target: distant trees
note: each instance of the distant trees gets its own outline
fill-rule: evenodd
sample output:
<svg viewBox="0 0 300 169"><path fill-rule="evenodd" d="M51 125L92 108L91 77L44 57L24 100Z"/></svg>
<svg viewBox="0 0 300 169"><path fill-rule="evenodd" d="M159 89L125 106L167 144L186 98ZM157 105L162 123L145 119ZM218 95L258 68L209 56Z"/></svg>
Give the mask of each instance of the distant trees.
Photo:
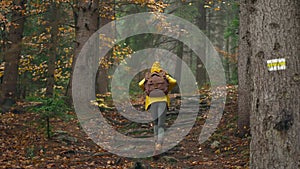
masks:
<svg viewBox="0 0 300 169"><path fill-rule="evenodd" d="M31 95L38 95L50 97L55 93L63 94L71 96L71 83L72 69L82 47L89 37L102 26L118 17L141 12L162 12L176 15L196 24L200 29L210 37L212 42L220 49L220 53L222 58L226 56L224 41L224 27L229 26L223 24L226 20L226 15L227 9L231 9L236 0L224 1L206 1L202 0L192 1L155 1L149 0L136 1L132 0L128 1L94 0L80 1L76 0L72 1L59 0L53 1L25 1L13 0L13 1L0 1L0 46L0 63L1 93L0 102L3 102L4 96L9 93L17 98L25 98ZM102 66L100 64L96 83L97 93L104 94L109 91L109 79L115 67L132 52L147 48L163 48L175 53L190 66L201 85L205 84L209 84L204 65L204 61L200 61L191 50L185 44L165 36L148 34L143 34L130 37L115 45L107 55ZM180 71L180 64L178 63L178 69L175 71ZM228 18L230 23L232 18ZM204 51L202 55L207 55Z"/></svg>

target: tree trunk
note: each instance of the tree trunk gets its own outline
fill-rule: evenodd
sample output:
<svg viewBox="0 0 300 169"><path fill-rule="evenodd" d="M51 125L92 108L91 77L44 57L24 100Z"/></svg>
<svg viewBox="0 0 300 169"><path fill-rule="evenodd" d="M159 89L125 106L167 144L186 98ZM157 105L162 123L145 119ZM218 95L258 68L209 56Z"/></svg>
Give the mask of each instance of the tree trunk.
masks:
<svg viewBox="0 0 300 169"><path fill-rule="evenodd" d="M174 93L180 93L180 91L179 87L181 79L182 65L183 53L183 49L184 47L183 42L179 41L176 43L178 44L177 47L177 52L176 50L177 56L176 62L175 73L175 79L177 80L177 84L175 88L174 89Z"/></svg>
<svg viewBox="0 0 300 169"><path fill-rule="evenodd" d="M229 37L228 37L225 42L225 48L226 54L222 57L224 58L223 63L225 71L226 80L227 84L231 81L230 68L230 60L229 58L230 52L229 48L230 46L229 42L230 43ZM227 22L227 25L229 25L229 22Z"/></svg>
<svg viewBox="0 0 300 169"><path fill-rule="evenodd" d="M250 58L252 54L251 49L249 21L250 5L249 6L250 1L246 0L240 0L240 16L239 41L239 45L238 68L238 123L238 136L243 137L250 134L250 119L251 105L252 97L251 92L253 89L253 83L251 77L251 69L250 71L251 65Z"/></svg>
<svg viewBox="0 0 300 169"><path fill-rule="evenodd" d="M206 84L207 77L206 73L206 69L204 65L205 64L205 60L200 60L199 56L198 58L197 56L196 67L196 79L198 83L199 88L205 84ZM206 30L207 21L206 20L206 10L204 7L204 1L203 3L202 1L197 3L198 9L200 15L197 22L199 29L205 32ZM200 57L205 58L206 52L205 47L203 47L202 54L203 56Z"/></svg>
<svg viewBox="0 0 300 169"><path fill-rule="evenodd" d="M8 96L11 97L16 98L18 95L17 87L18 77L18 66L21 54L22 46L22 41L23 33L25 18L23 14L22 10L25 10L25 7L26 1L18 0L14 0L13 2L13 6L16 6L21 7L12 11L12 15L11 18L12 22L12 26L10 28L8 36L8 42L4 56L5 66L3 78L3 82L1 86L1 93L0 100L4 100L4 98Z"/></svg>
<svg viewBox="0 0 300 169"><path fill-rule="evenodd" d="M256 169L299 169L300 167L300 106L300 85L300 59L299 55L300 51L300 0L252 0L248 7L250 10L250 19L251 49L252 53L251 58L251 65L253 73L253 81L254 87L252 104L251 107L252 111L250 121L252 138L250 146L251 152L250 160L251 168ZM273 61L276 63L270 64L268 60L282 58L286 61Z"/></svg>
<svg viewBox="0 0 300 169"><path fill-rule="evenodd" d="M77 11L74 12L75 22L76 22L75 35L75 39L76 43L74 51L74 55L72 65L72 70L74 70L75 63L78 56L82 48L85 43L90 37L90 36L98 30L99 24L99 0L84 0L86 1L79 0L79 2L77 2ZM72 73L71 76L67 91L67 96L71 97L72 93L72 88L71 84L72 78Z"/></svg>
<svg viewBox="0 0 300 169"><path fill-rule="evenodd" d="M108 73L108 67L103 65L99 65L97 74L96 85L96 90L97 94L106 94L108 91L109 82ZM110 10L112 11L106 11L100 18L100 28L105 25L112 21L112 18L115 17L115 13L114 10ZM103 7L111 6L112 3L113 5L113 1L111 0L102 0L101 5ZM106 60L109 60L110 56L111 57L113 50L112 52L108 52L104 58L102 59ZM116 29L114 28L113 28L111 29ZM106 63L105 63L103 64L108 64ZM114 9L113 7L112 9ZM103 16L104 15L106 16Z"/></svg>
<svg viewBox="0 0 300 169"><path fill-rule="evenodd" d="M53 96L53 91L55 82L55 78L54 77L56 65L55 66L56 57L58 53L58 36L59 20L58 22L59 16L59 8L57 3L55 2L51 2L51 4L49 12L50 13L48 19L49 17L49 22L51 29L51 36L49 52L48 59L48 64L47 81L46 92L46 96L51 97Z"/></svg>

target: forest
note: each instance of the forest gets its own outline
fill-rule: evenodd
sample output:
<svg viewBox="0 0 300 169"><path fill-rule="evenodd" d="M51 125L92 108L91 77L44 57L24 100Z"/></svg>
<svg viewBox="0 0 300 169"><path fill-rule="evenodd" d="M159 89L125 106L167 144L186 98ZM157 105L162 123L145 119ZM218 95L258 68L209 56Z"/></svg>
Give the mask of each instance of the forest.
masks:
<svg viewBox="0 0 300 169"><path fill-rule="evenodd" d="M221 168L236 169L248 168L255 169L300 169L300 86L300 1L296 0L105 0L1 0L0 5L0 168L72 168L183 169L217 169ZM148 93L149 78L146 74L155 70L157 61L166 72L163 76L168 85L162 96L154 96ZM153 110L161 98L167 107L159 117L153 117ZM157 141L162 136L164 140L159 150ZM157 127L162 119L163 130ZM158 84L154 83L156 91ZM149 110L147 106L150 100Z"/></svg>

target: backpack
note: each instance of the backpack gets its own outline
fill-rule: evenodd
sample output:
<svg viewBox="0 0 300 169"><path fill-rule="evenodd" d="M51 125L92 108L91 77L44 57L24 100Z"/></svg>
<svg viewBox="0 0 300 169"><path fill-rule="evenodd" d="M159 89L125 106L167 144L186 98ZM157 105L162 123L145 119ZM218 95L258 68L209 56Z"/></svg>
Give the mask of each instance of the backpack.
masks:
<svg viewBox="0 0 300 169"><path fill-rule="evenodd" d="M165 71L162 71L158 72L152 72L154 73L147 72L145 76L145 86L144 84L145 89L145 93L149 96L149 95L154 97L158 97L163 96L168 94L168 91L169 83L166 77L166 73Z"/></svg>

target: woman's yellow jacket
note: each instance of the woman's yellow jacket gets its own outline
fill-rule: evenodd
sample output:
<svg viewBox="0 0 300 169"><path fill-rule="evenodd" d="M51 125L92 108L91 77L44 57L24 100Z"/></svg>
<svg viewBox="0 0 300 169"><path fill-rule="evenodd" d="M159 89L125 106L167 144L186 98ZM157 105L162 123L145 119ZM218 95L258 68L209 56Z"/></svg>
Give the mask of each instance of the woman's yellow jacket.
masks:
<svg viewBox="0 0 300 169"><path fill-rule="evenodd" d="M160 97L150 97L147 95L146 94L145 103L145 109L148 110L149 106L150 105L155 102L167 102L168 108L170 105L170 99L168 95ZM176 84L176 80L167 74L166 77L169 83L169 85L168 90L171 91L172 89ZM151 73L156 72L160 72L161 70L159 62L155 62L152 66L151 71ZM144 91L144 88L145 78L139 82L139 87L143 89Z"/></svg>

